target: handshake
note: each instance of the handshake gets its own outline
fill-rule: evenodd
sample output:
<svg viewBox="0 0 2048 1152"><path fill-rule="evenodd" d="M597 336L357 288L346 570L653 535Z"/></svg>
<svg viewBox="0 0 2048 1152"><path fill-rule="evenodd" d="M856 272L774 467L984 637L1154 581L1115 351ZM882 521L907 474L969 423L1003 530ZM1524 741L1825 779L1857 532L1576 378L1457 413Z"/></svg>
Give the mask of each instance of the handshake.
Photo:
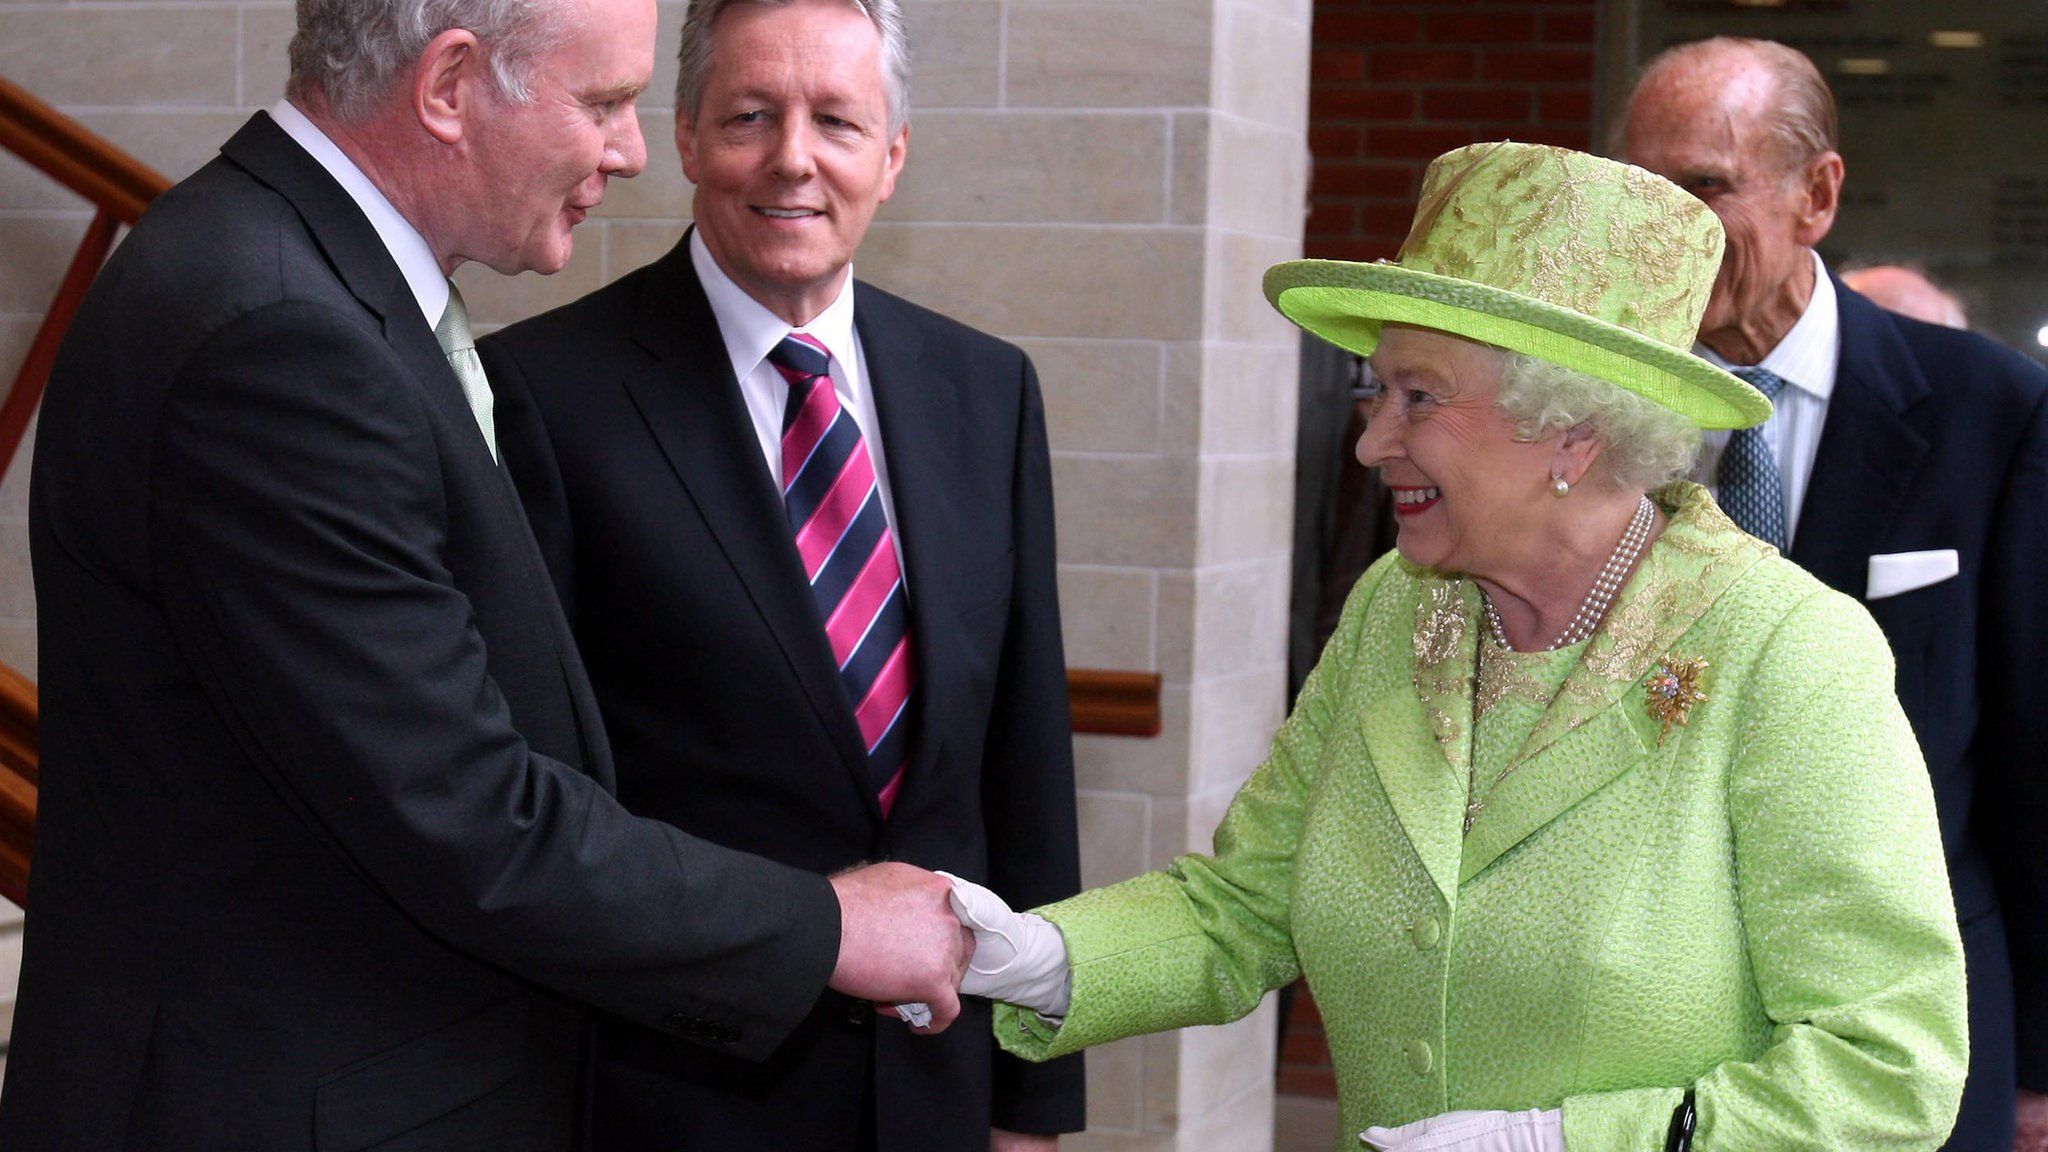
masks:
<svg viewBox="0 0 2048 1152"><path fill-rule="evenodd" d="M884 862L841 873L830 879L841 908L840 951L828 986L846 995L875 1002L879 1011L892 1008L919 1032L940 1033L959 1015L962 994L1005 1000L1052 1016L1065 1014L1069 971L1062 937L1054 926L1034 914L1013 912L1001 898L979 885L905 864Z"/></svg>

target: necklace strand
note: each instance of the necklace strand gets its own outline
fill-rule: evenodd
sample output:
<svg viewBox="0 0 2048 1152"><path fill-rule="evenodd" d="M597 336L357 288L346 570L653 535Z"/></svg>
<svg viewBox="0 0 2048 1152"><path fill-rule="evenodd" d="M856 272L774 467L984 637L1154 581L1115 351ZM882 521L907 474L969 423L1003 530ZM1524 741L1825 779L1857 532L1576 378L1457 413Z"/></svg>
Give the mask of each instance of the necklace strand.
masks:
<svg viewBox="0 0 2048 1152"><path fill-rule="evenodd" d="M1590 636L1604 618L1628 573L1632 570L1646 543L1655 517L1655 506L1644 496L1622 536L1569 624L1551 643L1538 651L1550 651L1576 644ZM1482 589L1482 602L1493 640L1504 651L1516 651L1508 642L1502 621L1491 599Z"/></svg>

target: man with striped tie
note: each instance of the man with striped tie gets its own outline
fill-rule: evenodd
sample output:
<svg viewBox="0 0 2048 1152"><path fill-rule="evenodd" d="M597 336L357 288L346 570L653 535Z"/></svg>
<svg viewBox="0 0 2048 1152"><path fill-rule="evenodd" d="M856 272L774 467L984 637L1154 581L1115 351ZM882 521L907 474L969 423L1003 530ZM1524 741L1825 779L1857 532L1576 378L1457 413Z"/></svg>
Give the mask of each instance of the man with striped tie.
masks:
<svg viewBox="0 0 2048 1152"><path fill-rule="evenodd" d="M1900 700L1922 746L1936 798L1968 970L1970 1070L1949 1152L2048 1151L2048 855L2039 846L2048 818L2048 399L2048 372L1984 338L1886 313L1831 275L1814 250L1833 225L1844 175L1833 97L1816 66L1799 51L1768 41L1720 38L1678 46L1651 60L1630 99L1620 139L1622 156L1696 193L1726 225L1727 253L1701 328L1702 351L1773 397L1777 411L1766 424L1709 442L1704 475L1734 521L1868 608L1894 648Z"/></svg>
<svg viewBox="0 0 2048 1152"><path fill-rule="evenodd" d="M1049 466L1040 396L1031 364L1018 349L852 279L853 256L907 156L907 50L896 0L695 0L681 36L676 141L695 193L695 226L668 256L571 305L484 340L503 452L582 648L616 748L622 802L699 836L824 874L883 857L982 881L1022 908L1078 888L1072 762L1057 600ZM622 1020L601 1034L592 1125L597 1150L769 1148L949 1152L1048 1148L1084 1121L1079 1065L1026 1066L994 1050L980 1002L943 1036L921 1036L872 1005L827 992L798 1031L762 1064L704 1050Z"/></svg>

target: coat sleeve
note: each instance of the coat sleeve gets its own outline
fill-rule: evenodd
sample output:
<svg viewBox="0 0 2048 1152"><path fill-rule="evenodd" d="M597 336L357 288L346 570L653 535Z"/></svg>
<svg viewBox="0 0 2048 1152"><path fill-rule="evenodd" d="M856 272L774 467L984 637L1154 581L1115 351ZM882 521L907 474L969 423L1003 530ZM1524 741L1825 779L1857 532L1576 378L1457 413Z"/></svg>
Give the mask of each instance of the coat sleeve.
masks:
<svg viewBox="0 0 2048 1152"><path fill-rule="evenodd" d="M1028 358L1020 358L1021 388L1012 495L1013 563L1011 606L993 700L981 775L990 887L1015 906L1033 906L1070 896L1080 888L1071 724L1057 595L1053 495L1043 405L1035 372ZM992 1068L992 1122L996 1127L1017 1132L1048 1134L1081 1130L1086 1124L1084 1071L1079 1057L1037 1066L998 1050Z"/></svg>
<svg viewBox="0 0 2048 1152"><path fill-rule="evenodd" d="M634 1020L757 1057L773 1047L808 1010L836 961L839 907L825 879L710 845L625 812L592 778L527 747L491 674L471 604L451 571L455 539L478 531L448 500L425 394L368 318L297 302L251 312L220 330L183 366L159 416L151 486L152 573L172 628L218 712L280 795L368 881L427 932L483 961Z"/></svg>
<svg viewBox="0 0 2048 1152"><path fill-rule="evenodd" d="M1894 695L1891 654L1872 619L1849 598L1824 590L1805 600L1781 623L1744 683L1742 745L1727 782L1738 905L1757 993L1772 1026L1767 1045L1752 1059L1722 1062L1696 1079L1696 1152L1935 1148L1947 1137L1956 1114L1968 1054L1962 957L1931 790L1915 739ZM1565 1143L1570 1152L1635 1152L1659 1148L1684 1085L1571 1096L1563 1104Z"/></svg>
<svg viewBox="0 0 2048 1152"><path fill-rule="evenodd" d="M1213 854L1183 856L1170 867L1037 910L1062 930L1072 970L1070 1012L1058 1029L1045 1027L1033 1013L998 1003L994 1020L998 1039L1008 1050L1037 1061L1136 1034L1233 1021L1253 1011L1266 991L1291 983L1299 974L1289 909L1295 853L1307 804L1315 788L1325 734L1332 718L1348 714L1345 702L1366 610L1391 562L1383 561L1359 580L1337 633L1309 678L1264 762L1240 789L1215 833Z"/></svg>
<svg viewBox="0 0 2048 1152"><path fill-rule="evenodd" d="M2013 976L2019 1083L2025 1088L2048 1093L2048 853L2042 850L2043 829L2048 829L2048 642L2048 448L2048 391L2033 406L2002 489L1987 544L1978 610L1981 663L1977 679L1985 694L1976 741L1968 755L1986 774L1974 825L1982 828L2008 935Z"/></svg>

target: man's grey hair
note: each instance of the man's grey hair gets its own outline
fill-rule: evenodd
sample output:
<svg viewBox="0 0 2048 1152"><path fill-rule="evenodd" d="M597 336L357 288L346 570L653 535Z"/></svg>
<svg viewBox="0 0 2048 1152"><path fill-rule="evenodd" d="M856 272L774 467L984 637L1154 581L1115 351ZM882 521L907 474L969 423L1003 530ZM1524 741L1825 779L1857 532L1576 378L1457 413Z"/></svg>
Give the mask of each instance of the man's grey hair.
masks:
<svg viewBox="0 0 2048 1152"><path fill-rule="evenodd" d="M1503 363L1497 406L1524 439L1535 439L1550 431L1588 425L1605 445L1602 457L1609 477L1625 490L1645 492L1689 474L1703 444L1701 430L1686 418L1638 394L1596 377L1522 353L1502 351Z"/></svg>
<svg viewBox="0 0 2048 1152"><path fill-rule="evenodd" d="M681 33L675 101L677 109L694 121L708 80L713 53L713 28L719 16L729 8L742 4L782 6L801 0L691 0ZM898 0L840 0L863 15L874 25L880 38L882 68L888 106L888 134L892 139L908 121L911 52L907 30Z"/></svg>
<svg viewBox="0 0 2048 1152"><path fill-rule="evenodd" d="M511 102L528 103L532 98L530 83L534 63L573 34L579 22L566 0L296 0L297 30L289 46L290 74L286 94L302 102L317 92L332 116L344 123L362 122L389 93L402 72L418 61L432 39L453 28L467 29L478 38L497 91Z"/></svg>
<svg viewBox="0 0 2048 1152"><path fill-rule="evenodd" d="M1766 70L1774 82L1769 105L1765 113L1765 127L1778 149L1777 159L1785 171L1797 171L1825 153L1839 151L1838 113L1834 96L1818 67L1802 52L1779 42L1741 37L1719 36L1669 47L1650 59L1642 69L1637 89L1671 67L1703 63L1717 57L1740 56L1752 59Z"/></svg>

